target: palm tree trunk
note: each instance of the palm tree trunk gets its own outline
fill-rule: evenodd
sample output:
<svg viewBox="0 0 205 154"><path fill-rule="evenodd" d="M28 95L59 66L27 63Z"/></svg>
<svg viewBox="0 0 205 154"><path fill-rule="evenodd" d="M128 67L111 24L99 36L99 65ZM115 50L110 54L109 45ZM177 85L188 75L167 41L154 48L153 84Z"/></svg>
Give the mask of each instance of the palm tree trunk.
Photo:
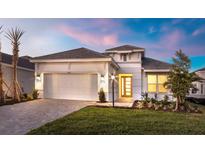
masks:
<svg viewBox="0 0 205 154"><path fill-rule="evenodd" d="M13 96L14 94L13 98L14 96L14 101L16 102L20 102L20 97L18 92L17 83L17 65L18 53L17 52L19 51L14 51L13 56L13 70L14 68L13 73Z"/></svg>
<svg viewBox="0 0 205 154"><path fill-rule="evenodd" d="M4 102L4 98L3 85L3 80L2 67L2 59L1 46L1 41L0 44L0 103L3 103Z"/></svg>

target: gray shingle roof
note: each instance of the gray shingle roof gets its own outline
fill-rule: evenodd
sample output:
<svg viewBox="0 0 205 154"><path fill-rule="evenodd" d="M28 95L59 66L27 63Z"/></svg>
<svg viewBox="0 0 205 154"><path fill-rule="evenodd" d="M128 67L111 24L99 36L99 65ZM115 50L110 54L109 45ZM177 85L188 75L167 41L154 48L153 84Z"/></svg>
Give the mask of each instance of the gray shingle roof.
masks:
<svg viewBox="0 0 205 154"><path fill-rule="evenodd" d="M142 67L145 69L151 70L160 69L170 69L171 68L171 64L157 60L151 58L145 57L143 57L142 60Z"/></svg>
<svg viewBox="0 0 205 154"><path fill-rule="evenodd" d="M113 47L115 48L106 49L106 51L114 51L116 50L121 51L132 50L141 49L145 49L143 48L131 45L121 45L123 46Z"/></svg>
<svg viewBox="0 0 205 154"><path fill-rule="evenodd" d="M200 69L199 69L193 72L204 71L205 71L205 67Z"/></svg>
<svg viewBox="0 0 205 154"><path fill-rule="evenodd" d="M73 59L94 58L109 58L109 56L107 56L101 53L85 48L76 48L78 49L74 49L65 51L52 54L36 57L31 59L33 60L37 60L52 59Z"/></svg>
<svg viewBox="0 0 205 154"><path fill-rule="evenodd" d="M18 64L19 67L22 67L34 70L35 66L34 68L34 64L29 61L30 60L22 57L19 57ZM8 64L10 64L11 66L12 62L12 55L6 54L7 53L2 53L2 62Z"/></svg>

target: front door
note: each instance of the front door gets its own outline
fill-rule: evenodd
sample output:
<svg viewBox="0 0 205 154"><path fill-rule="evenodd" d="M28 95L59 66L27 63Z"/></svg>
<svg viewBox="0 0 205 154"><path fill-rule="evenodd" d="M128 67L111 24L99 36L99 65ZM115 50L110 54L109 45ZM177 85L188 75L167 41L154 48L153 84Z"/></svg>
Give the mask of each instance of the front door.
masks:
<svg viewBox="0 0 205 154"><path fill-rule="evenodd" d="M121 96L124 97L132 97L132 77L130 76L122 76L121 79Z"/></svg>

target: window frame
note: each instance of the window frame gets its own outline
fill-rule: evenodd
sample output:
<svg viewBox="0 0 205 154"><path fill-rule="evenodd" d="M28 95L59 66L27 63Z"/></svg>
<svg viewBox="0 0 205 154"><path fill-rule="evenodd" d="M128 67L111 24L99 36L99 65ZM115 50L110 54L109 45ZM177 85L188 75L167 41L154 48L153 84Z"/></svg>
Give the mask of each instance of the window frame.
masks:
<svg viewBox="0 0 205 154"><path fill-rule="evenodd" d="M163 75L168 76L168 74L162 73L148 73L147 75L147 92L150 93L155 93L164 94L169 92L167 88L166 91L167 92L160 92L159 89L159 85L163 85L163 83L159 83L159 77L157 76ZM150 85L152 85L152 83L149 84L148 79L149 74L150 75L155 75L156 77L156 90L157 91L153 92L148 91L149 88L148 87Z"/></svg>
<svg viewBox="0 0 205 154"><path fill-rule="evenodd" d="M126 53L121 53L121 59L123 62L127 62L128 61L128 57Z"/></svg>

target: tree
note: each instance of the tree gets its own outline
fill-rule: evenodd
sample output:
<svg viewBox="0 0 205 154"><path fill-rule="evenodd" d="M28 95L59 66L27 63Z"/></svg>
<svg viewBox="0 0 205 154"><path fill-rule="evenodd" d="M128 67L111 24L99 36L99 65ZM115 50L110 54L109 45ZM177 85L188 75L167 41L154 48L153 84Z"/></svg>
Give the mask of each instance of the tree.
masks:
<svg viewBox="0 0 205 154"><path fill-rule="evenodd" d="M2 67L2 59L1 46L1 39L0 41L0 102L3 103L4 101L3 85L3 80ZM0 26L0 35L2 32L2 26Z"/></svg>
<svg viewBox="0 0 205 154"><path fill-rule="evenodd" d="M193 84L191 84L195 81L199 81L201 79L193 72L194 73L189 73L189 71L191 67L191 62L189 58L181 51L183 50L180 50L176 52L175 57L173 57L173 63L170 72L168 76L168 80L167 81L164 85L166 88L170 89L176 99L175 111L177 111L179 110L179 106L182 105L185 107L186 107L185 102L186 95L188 94L191 88L195 88Z"/></svg>
<svg viewBox="0 0 205 154"><path fill-rule="evenodd" d="M19 55L19 53L20 39L24 33L25 32L18 28L13 29L13 27L10 31L9 29L7 33L6 31L6 36L11 42L11 44L13 48L13 57L12 61L13 69L13 98L15 102L19 102L20 100L20 95L21 91L20 87L18 83L17 76L17 67Z"/></svg>

